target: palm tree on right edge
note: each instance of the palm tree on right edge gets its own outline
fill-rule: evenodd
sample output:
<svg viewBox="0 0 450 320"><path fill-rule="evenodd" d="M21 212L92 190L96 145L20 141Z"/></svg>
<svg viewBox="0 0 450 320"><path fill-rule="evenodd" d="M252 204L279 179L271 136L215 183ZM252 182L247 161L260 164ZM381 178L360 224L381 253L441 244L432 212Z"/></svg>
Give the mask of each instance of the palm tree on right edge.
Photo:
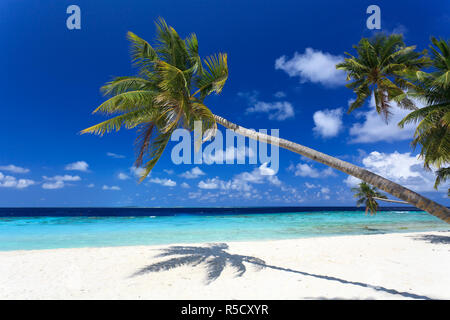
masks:
<svg viewBox="0 0 450 320"><path fill-rule="evenodd" d="M436 174L435 189L442 183L450 178L450 67L450 40L438 39L432 37L430 47L432 55L432 72L428 73L422 71L416 72L410 76L413 82L417 83L414 93L426 103L425 107L414 111L407 115L398 125L403 128L405 124L412 123L417 123L417 127L414 134L414 139L411 143L414 149L417 145L421 146L420 156L424 159L424 167L430 170L432 166L437 168ZM450 198L450 187L447 194Z"/></svg>
<svg viewBox="0 0 450 320"><path fill-rule="evenodd" d="M180 127L193 131L193 121L202 121L207 129L214 133L217 123L241 135L260 142L274 144L353 176L417 207L445 221L450 224L450 210L435 202L398 184L360 167L296 143L280 138L257 132L237 125L213 113L204 103L204 99L213 92L220 93L228 77L227 54L221 54L205 59L203 64L198 52L197 37L193 34L186 39L181 39L177 32L160 18L157 24L157 45L155 50L150 44L133 33L129 33L129 38L132 43L132 51L133 59L141 69L138 77L119 77L104 86L103 90L112 97L95 110L115 117L81 131L84 133L102 134L112 131L117 131L123 126L130 128L142 127L143 131L138 140L139 150L136 164L145 168L141 181L148 175L161 156L175 128ZM144 156L149 160L143 163ZM199 93L201 97L194 97Z"/></svg>

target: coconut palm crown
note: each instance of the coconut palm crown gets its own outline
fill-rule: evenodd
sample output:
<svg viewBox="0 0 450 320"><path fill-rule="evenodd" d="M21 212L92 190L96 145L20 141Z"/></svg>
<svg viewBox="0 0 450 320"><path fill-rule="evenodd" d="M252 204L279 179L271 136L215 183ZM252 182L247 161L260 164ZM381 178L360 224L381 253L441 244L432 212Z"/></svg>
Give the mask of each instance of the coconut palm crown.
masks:
<svg viewBox="0 0 450 320"><path fill-rule="evenodd" d="M201 137L205 140L214 135L217 128L212 112L204 103L205 97L213 93L220 93L228 77L227 55L222 53L216 54L203 59L199 56L197 36L193 34L184 39L160 17L156 23L156 43L153 47L147 42L130 31L127 35L131 43L132 60L139 69L139 76L127 77L118 77L109 82L101 88L104 94L111 97L94 110L94 113L101 113L114 117L84 130L80 133L92 133L102 135L114 130L118 131L121 127L132 128L139 128L139 135L136 140L137 150L136 167L144 167L141 181L148 175L159 159L170 139L172 132L177 128L181 127L193 131L194 121L201 121L202 127Z"/></svg>
<svg viewBox="0 0 450 320"><path fill-rule="evenodd" d="M358 207L364 204L366 209L365 212L367 213L369 211L371 215L375 214L378 210L378 202L373 198L377 198L388 199L384 194L380 193L376 187L373 187L368 184L362 181L358 186L351 189L354 193L354 197L358 198L357 203L356 203Z"/></svg>
<svg viewBox="0 0 450 320"><path fill-rule="evenodd" d="M450 130L449 126L450 120L450 41L441 39L432 38L430 47L432 55L432 71L428 73L421 71L415 73L411 75L411 80L417 83L415 91L415 95L422 98L426 103L425 107L412 112L405 117L399 124L402 128L405 124L412 123L418 123L412 143L413 148L420 144L421 148L420 156L424 159L424 166L428 168L432 166L438 168L435 188L450 176L450 169L448 165L450 161Z"/></svg>
<svg viewBox="0 0 450 320"><path fill-rule="evenodd" d="M408 98L406 91L415 86L406 79L405 73L417 71L429 64L429 59L423 55L426 51L419 53L415 51L415 46L405 46L402 35L394 34L387 36L384 34L379 34L370 39L366 38L362 38L356 46L352 47L356 49L357 56L346 53L349 57L342 62L336 65L337 70L343 70L347 72L347 81L351 81L346 86L354 91L356 98L351 104L348 110L349 113L358 108L362 107L367 100L373 95L375 102L376 111L383 116L387 123L390 113L391 115L391 101L396 102L399 107L412 110L416 108L412 100Z"/></svg>

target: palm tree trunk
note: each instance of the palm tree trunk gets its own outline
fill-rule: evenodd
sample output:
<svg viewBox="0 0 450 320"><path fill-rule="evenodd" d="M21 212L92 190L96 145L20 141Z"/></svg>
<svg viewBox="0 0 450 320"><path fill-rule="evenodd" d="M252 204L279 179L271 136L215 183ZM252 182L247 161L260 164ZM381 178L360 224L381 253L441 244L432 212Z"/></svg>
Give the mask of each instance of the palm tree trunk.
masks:
<svg viewBox="0 0 450 320"><path fill-rule="evenodd" d="M439 218L450 224L450 210L446 207L439 204L427 198L400 185L378 175L367 170L352 164L330 156L293 142L261 133L248 129L244 128L229 121L219 116L214 115L216 122L229 129L237 133L252 139L266 143L274 144L285 149L289 150L304 156L338 170L362 180L402 200Z"/></svg>
<svg viewBox="0 0 450 320"><path fill-rule="evenodd" d="M396 203L405 204L409 204L408 202L404 201L400 201L388 199L375 197L372 197L373 199L381 201Z"/></svg>

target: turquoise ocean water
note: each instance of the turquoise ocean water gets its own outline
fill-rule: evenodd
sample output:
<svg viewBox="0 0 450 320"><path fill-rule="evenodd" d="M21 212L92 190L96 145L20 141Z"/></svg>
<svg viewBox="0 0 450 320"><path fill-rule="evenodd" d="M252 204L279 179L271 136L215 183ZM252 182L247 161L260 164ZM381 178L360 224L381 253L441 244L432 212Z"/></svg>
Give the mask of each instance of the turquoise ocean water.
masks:
<svg viewBox="0 0 450 320"><path fill-rule="evenodd" d="M118 246L205 242L264 240L271 239L287 239L322 236L348 235L445 230L450 230L449 225L426 213L418 211L383 211L374 216L366 216L363 211L315 210L301 212L259 213L217 213L161 215L133 216L103 216L82 216L34 216L20 217L12 215L0 217L0 250L18 250Z"/></svg>

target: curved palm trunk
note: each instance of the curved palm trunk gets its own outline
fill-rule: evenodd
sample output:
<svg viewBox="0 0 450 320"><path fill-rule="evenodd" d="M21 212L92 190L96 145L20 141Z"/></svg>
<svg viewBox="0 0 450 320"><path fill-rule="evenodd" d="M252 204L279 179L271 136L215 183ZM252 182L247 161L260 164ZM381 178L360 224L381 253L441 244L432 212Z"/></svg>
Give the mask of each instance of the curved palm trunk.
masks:
<svg viewBox="0 0 450 320"><path fill-rule="evenodd" d="M362 180L394 196L443 220L450 224L450 210L447 208L400 185L360 167L306 147L290 141L264 134L248 129L242 127L228 121L220 116L214 115L216 122L227 128L232 130L237 133L252 139L266 143L275 144L283 148L294 152L353 176Z"/></svg>

